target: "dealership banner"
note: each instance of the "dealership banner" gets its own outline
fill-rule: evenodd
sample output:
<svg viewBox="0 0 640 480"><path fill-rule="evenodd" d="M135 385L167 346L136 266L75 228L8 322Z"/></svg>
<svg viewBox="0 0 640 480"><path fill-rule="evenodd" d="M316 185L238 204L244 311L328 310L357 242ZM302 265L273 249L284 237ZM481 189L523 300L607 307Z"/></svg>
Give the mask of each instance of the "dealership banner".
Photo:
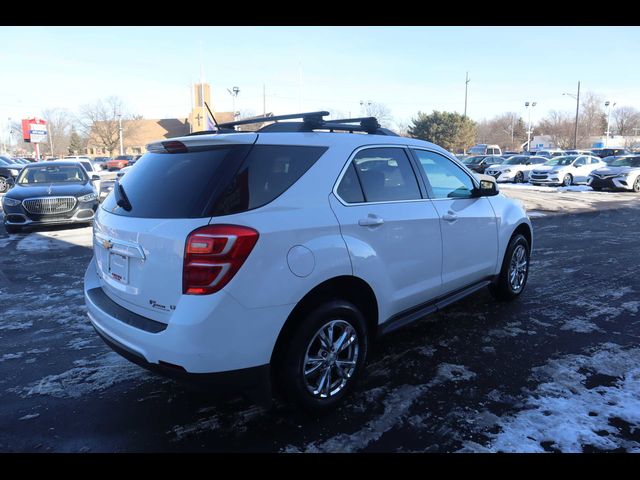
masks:
<svg viewBox="0 0 640 480"><path fill-rule="evenodd" d="M47 132L47 126L45 120L34 118L29 119L23 119L22 124L23 138L25 142L36 143L45 143L48 141Z"/></svg>

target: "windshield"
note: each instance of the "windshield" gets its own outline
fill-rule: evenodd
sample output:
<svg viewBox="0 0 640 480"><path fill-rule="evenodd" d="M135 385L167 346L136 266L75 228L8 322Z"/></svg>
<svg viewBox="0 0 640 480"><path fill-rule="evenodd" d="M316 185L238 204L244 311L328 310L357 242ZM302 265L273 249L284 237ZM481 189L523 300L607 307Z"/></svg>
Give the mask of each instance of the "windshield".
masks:
<svg viewBox="0 0 640 480"><path fill-rule="evenodd" d="M484 158L487 158L484 156L473 156L465 159L464 158L464 163L467 164L477 164L481 163Z"/></svg>
<svg viewBox="0 0 640 480"><path fill-rule="evenodd" d="M554 166L564 166L571 165L573 162L577 157L578 156L558 156L546 162L545 165Z"/></svg>
<svg viewBox="0 0 640 480"><path fill-rule="evenodd" d="M86 183L88 179L87 175L82 167L73 165L48 165L46 166L25 167L18 176L17 183L23 185L61 183Z"/></svg>
<svg viewBox="0 0 640 480"><path fill-rule="evenodd" d="M504 165L510 165L525 164L531 158L528 156L513 156L506 160L503 164Z"/></svg>
<svg viewBox="0 0 640 480"><path fill-rule="evenodd" d="M625 158L620 158L616 160L609 164L611 166L623 166L636 167L640 167L640 157L627 157Z"/></svg>
<svg viewBox="0 0 640 480"><path fill-rule="evenodd" d="M486 152L486 146L481 146L479 147L473 147L467 151L471 154L481 154Z"/></svg>

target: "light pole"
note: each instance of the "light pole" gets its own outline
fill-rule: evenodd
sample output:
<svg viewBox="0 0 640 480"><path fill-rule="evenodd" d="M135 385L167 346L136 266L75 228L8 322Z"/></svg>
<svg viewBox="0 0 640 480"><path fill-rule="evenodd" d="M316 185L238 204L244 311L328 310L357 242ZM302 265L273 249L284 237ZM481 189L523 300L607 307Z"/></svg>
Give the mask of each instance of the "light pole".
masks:
<svg viewBox="0 0 640 480"><path fill-rule="evenodd" d="M366 102L362 100L361 99L360 103L362 115L364 115L366 114L365 103L367 106L371 106L371 103L373 102L369 101Z"/></svg>
<svg viewBox="0 0 640 480"><path fill-rule="evenodd" d="M577 147L577 135L578 127L579 105L580 86L580 82L579 80L578 85L577 95L574 95L570 93L563 93L563 95L569 96L575 99L576 99L576 115L575 120L574 139L574 143L573 148L576 149Z"/></svg>
<svg viewBox="0 0 640 480"><path fill-rule="evenodd" d="M611 107L610 101L606 100L605 105L606 106L608 110L607 119L607 128L605 142L605 147L609 146L608 145L608 141L610 133L610 124L611 108L616 106L615 101Z"/></svg>
<svg viewBox="0 0 640 480"><path fill-rule="evenodd" d="M467 115L467 97L468 85L470 81L470 79L468 75L468 72L466 72L465 89L465 98L464 117L468 116Z"/></svg>
<svg viewBox="0 0 640 480"><path fill-rule="evenodd" d="M531 112L532 108L536 106L536 102L532 102L531 105L531 109L528 108L530 104L529 101L525 102L525 106L528 110L528 130L527 135L528 133L527 140L527 151L530 152L531 130Z"/></svg>
<svg viewBox="0 0 640 480"><path fill-rule="evenodd" d="M120 155L124 155L123 142L123 134L121 114L118 114L119 128L120 151Z"/></svg>
<svg viewBox="0 0 640 480"><path fill-rule="evenodd" d="M233 89L227 89L227 90L230 94L232 96L232 100L233 110L232 108L234 120L235 121L237 114L235 107L235 101L240 91L239 87L235 86L231 88Z"/></svg>

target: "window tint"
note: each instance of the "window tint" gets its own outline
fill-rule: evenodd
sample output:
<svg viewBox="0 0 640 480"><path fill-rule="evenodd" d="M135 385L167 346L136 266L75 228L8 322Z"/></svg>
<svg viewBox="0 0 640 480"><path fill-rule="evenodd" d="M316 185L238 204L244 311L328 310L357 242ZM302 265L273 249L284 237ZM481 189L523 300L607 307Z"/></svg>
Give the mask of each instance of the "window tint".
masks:
<svg viewBox="0 0 640 480"><path fill-rule="evenodd" d="M472 179L461 169L450 160L439 154L432 152L421 150L414 150L417 156L427 178L433 192L434 198L466 198L471 197L474 187Z"/></svg>
<svg viewBox="0 0 640 480"><path fill-rule="evenodd" d="M338 194L346 203L357 203L364 202L364 197L353 163L351 163L345 173L337 189Z"/></svg>
<svg viewBox="0 0 640 480"><path fill-rule="evenodd" d="M409 200L422 198L415 175L404 150L397 148L373 148L360 151L353 160L365 197L365 201L370 202Z"/></svg>
<svg viewBox="0 0 640 480"><path fill-rule="evenodd" d="M584 158L579 158L575 163L576 166L584 166L585 164L586 163Z"/></svg>
<svg viewBox="0 0 640 480"><path fill-rule="evenodd" d="M210 212L215 216L237 213L261 207L273 201L290 187L326 152L328 147L308 146L272 145L256 145L251 150L238 171L221 195L216 199Z"/></svg>

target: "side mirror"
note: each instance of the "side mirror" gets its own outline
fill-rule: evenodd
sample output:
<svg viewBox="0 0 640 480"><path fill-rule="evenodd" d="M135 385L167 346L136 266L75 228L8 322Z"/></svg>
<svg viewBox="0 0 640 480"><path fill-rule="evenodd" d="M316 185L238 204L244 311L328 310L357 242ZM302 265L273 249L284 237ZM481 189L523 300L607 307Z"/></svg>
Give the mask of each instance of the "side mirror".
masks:
<svg viewBox="0 0 640 480"><path fill-rule="evenodd" d="M6 182L10 189L11 188L15 185L15 179L12 177L10 177L6 179Z"/></svg>
<svg viewBox="0 0 640 480"><path fill-rule="evenodd" d="M94 181L99 181L101 179L100 176L93 174L95 175L92 175L91 179L92 183Z"/></svg>
<svg viewBox="0 0 640 480"><path fill-rule="evenodd" d="M496 180L492 177L487 175L478 175L480 182L480 186L476 190L476 196L480 197L489 196L494 196L499 193Z"/></svg>

